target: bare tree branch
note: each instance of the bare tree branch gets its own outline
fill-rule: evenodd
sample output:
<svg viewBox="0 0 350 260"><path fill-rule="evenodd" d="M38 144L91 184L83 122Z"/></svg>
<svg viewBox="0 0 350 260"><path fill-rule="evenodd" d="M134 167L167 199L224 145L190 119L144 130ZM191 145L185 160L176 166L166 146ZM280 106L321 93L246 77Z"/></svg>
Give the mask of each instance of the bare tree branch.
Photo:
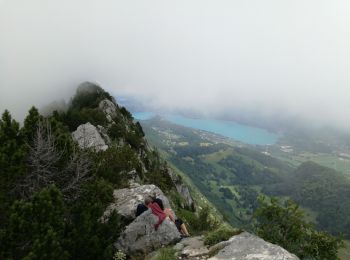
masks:
<svg viewBox="0 0 350 260"><path fill-rule="evenodd" d="M28 165L30 170L22 182L17 188L17 189L21 196L26 198L31 197L34 193L54 183L59 188L60 188L66 201L71 202L75 200L81 195L81 185L92 178L91 170L92 165L87 152L83 150L73 150L69 160L66 166L61 168L64 170L59 171L58 164L62 158L64 151L59 151L54 135L53 135L50 123L46 120L39 122L32 144L29 147Z"/></svg>

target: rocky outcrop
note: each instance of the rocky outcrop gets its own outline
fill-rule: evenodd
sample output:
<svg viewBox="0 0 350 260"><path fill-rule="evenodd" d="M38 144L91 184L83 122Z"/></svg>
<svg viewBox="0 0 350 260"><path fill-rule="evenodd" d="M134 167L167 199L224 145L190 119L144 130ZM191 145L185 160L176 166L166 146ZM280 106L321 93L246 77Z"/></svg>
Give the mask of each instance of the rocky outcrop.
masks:
<svg viewBox="0 0 350 260"><path fill-rule="evenodd" d="M176 227L174 223L166 218L156 231L154 225L157 223L158 219L150 210L148 210L135 219L132 223L127 226L115 244L115 247L130 255L145 255L163 246L168 245L177 241L181 240L180 234Z"/></svg>
<svg viewBox="0 0 350 260"><path fill-rule="evenodd" d="M121 215L128 219L135 219L135 211L138 204L143 203L145 198L148 196L154 196L162 199L164 206L170 208L170 204L168 199L158 187L154 185L138 185L133 183L132 187L122 189L114 190L113 194L114 198L114 202L108 206L103 216L103 221L107 220L110 214L115 210Z"/></svg>
<svg viewBox="0 0 350 260"><path fill-rule="evenodd" d="M177 253L177 256L181 259L207 259L208 257L209 251L206 245L204 245L204 237L202 236L198 236L194 237L184 238L173 247Z"/></svg>
<svg viewBox="0 0 350 260"><path fill-rule="evenodd" d="M188 208L193 210L194 208L194 202L189 190L189 189L183 182L180 176L172 171L169 167L168 170L168 172L178 192L183 198L185 200L185 204L180 206L182 206L182 208Z"/></svg>
<svg viewBox="0 0 350 260"><path fill-rule="evenodd" d="M101 136L107 145L110 145L112 143L110 138L107 132L107 129L102 126L98 125L97 128L98 131Z"/></svg>
<svg viewBox="0 0 350 260"><path fill-rule="evenodd" d="M262 239L247 232L234 236L230 239L219 243L209 248L203 243L203 236L192 237L183 239L172 248L176 251L176 258L186 260L196 259L227 260L231 259L234 260L296 260L300 258L290 253L281 247L267 242Z"/></svg>
<svg viewBox="0 0 350 260"><path fill-rule="evenodd" d="M80 125L72 134L73 139L75 140L82 149L91 148L92 148L96 151L105 150L109 147L106 145L105 141L101 136L100 132L98 130L95 126L88 122L88 123Z"/></svg>
<svg viewBox="0 0 350 260"><path fill-rule="evenodd" d="M107 119L109 123L113 122L113 117L114 119L117 115L117 106L111 101L107 99L103 99L99 104L99 109L103 111L106 116Z"/></svg>
<svg viewBox="0 0 350 260"><path fill-rule="evenodd" d="M247 232L240 233L242 234L234 236L229 240L225 241L213 246L210 250L212 252L219 250L217 254L209 259L212 260L233 259L266 260L296 260L300 258L290 253L286 250L279 246L267 242L262 239Z"/></svg>

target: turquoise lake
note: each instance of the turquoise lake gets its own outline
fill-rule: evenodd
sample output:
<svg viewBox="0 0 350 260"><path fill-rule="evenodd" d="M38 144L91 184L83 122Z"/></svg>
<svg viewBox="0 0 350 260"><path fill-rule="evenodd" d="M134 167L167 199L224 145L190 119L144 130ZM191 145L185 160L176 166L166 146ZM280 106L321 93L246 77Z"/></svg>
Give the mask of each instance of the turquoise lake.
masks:
<svg viewBox="0 0 350 260"><path fill-rule="evenodd" d="M230 121L211 119L200 119L188 118L183 116L167 114L159 115L172 123L192 128L206 131L215 133L227 137L237 140L244 143L256 145L268 145L276 143L278 135L270 132L264 129L249 126ZM151 112L137 112L132 114L136 120L146 120L151 118L157 115Z"/></svg>

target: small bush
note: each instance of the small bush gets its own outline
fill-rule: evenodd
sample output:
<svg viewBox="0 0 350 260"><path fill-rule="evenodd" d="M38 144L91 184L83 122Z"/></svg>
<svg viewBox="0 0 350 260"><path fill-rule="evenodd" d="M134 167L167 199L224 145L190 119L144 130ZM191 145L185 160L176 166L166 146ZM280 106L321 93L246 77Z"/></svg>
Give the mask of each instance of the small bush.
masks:
<svg viewBox="0 0 350 260"><path fill-rule="evenodd" d="M205 244L211 246L218 243L222 241L225 241L231 238L232 236L240 234L242 231L237 229L233 229L227 226L220 226L220 227L210 232L205 236L205 241L204 239Z"/></svg>
<svg viewBox="0 0 350 260"><path fill-rule="evenodd" d="M157 254L152 260L175 260L177 259L175 255L176 251L171 247L164 247L159 250Z"/></svg>
<svg viewBox="0 0 350 260"><path fill-rule="evenodd" d="M210 231L216 229L219 225L219 221L212 216L211 211L208 206L199 211L199 213L193 212L189 210L183 209L178 209L177 213L178 217L182 219L188 227L190 234L200 234L204 232L202 231Z"/></svg>
<svg viewBox="0 0 350 260"><path fill-rule="evenodd" d="M126 260L126 254L123 252L119 250L114 254L113 259L114 260Z"/></svg>

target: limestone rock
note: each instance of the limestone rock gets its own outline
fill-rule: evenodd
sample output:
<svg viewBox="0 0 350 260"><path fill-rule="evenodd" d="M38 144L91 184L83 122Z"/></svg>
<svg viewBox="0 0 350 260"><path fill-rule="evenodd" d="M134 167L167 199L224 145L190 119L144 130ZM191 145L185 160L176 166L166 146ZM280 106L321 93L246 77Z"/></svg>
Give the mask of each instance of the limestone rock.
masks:
<svg viewBox="0 0 350 260"><path fill-rule="evenodd" d="M103 99L99 104L99 109L103 111L105 114L108 121L109 123L113 122L113 118L116 117L117 113L117 106L111 101L107 99Z"/></svg>
<svg viewBox="0 0 350 260"><path fill-rule="evenodd" d="M167 218L162 223L156 231L154 225L158 222L158 217L152 214L151 210L148 210L135 219L132 223L128 225L122 233L115 245L116 248L122 250L126 253L132 255L145 255L163 246L171 244L176 242L181 239L180 234L176 227L174 223Z"/></svg>
<svg viewBox="0 0 350 260"><path fill-rule="evenodd" d="M148 196L155 196L162 199L163 203L166 208L170 208L170 204L168 199L158 187L154 185L136 185L133 183L132 187L122 189L114 190L113 194L114 198L114 202L108 206L103 216L103 222L107 219L114 209L121 215L129 219L135 219L135 212L138 204L143 203L145 198Z"/></svg>
<svg viewBox="0 0 350 260"><path fill-rule="evenodd" d="M267 242L262 239L247 232L240 233L241 234L234 236L230 239L216 245L209 250L211 251L222 248L217 254L209 259L212 260L220 260L224 259L241 260L247 259L252 260L296 260L300 258L290 253L286 250L279 246Z"/></svg>
<svg viewBox="0 0 350 260"><path fill-rule="evenodd" d="M82 149L91 148L95 149L96 151L105 150L108 148L104 140L101 136L98 130L95 126L88 122L88 123L80 125L72 134L73 139L75 140Z"/></svg>
<svg viewBox="0 0 350 260"><path fill-rule="evenodd" d="M107 129L102 126L98 125L97 128L97 129L101 136L104 140L107 145L110 145L112 142L107 132Z"/></svg>
<svg viewBox="0 0 350 260"><path fill-rule="evenodd" d="M197 259L201 258L205 259L209 257L208 256L209 251L206 245L204 245L203 236L194 236L196 237L191 237L182 239L182 240L173 247L178 253L178 254L181 258L182 259Z"/></svg>

